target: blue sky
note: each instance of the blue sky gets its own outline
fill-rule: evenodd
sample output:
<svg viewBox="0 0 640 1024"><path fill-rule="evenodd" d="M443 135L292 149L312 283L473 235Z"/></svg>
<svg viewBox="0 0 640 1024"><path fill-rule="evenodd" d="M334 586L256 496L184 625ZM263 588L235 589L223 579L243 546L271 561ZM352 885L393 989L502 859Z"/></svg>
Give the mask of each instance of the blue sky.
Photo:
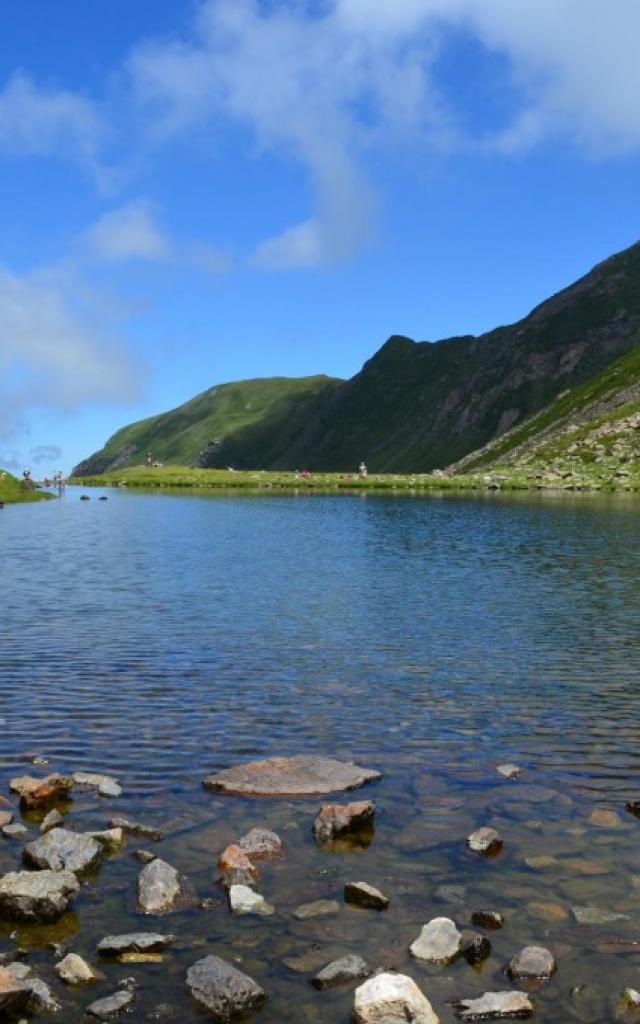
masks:
<svg viewBox="0 0 640 1024"><path fill-rule="evenodd" d="M511 322L610 254L637 241L640 180L640 65L636 55L640 10L633 0L423 0L112 0L107 4L23 0L4 9L0 48L0 466L41 473L70 468L125 423L174 406L215 383L260 375L354 374L392 332L431 340Z"/></svg>

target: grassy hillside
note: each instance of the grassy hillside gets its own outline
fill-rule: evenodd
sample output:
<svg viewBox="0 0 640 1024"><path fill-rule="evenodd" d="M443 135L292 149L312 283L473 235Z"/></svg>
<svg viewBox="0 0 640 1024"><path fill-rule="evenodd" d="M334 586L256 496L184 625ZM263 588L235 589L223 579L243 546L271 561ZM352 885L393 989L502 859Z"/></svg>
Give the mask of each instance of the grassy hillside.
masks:
<svg viewBox="0 0 640 1024"><path fill-rule="evenodd" d="M544 410L558 395L591 379L623 354L640 346L640 248L640 243L602 263L573 285L544 302L521 321L479 337L470 336L429 343L393 336L353 379L343 382L327 379L251 381L214 388L174 411L124 429L114 436L103 450L76 468L77 475L145 462L147 451L160 461L214 467L233 465L238 468L289 469L307 467L315 471L352 471L363 458L373 472L415 473L448 466Z"/></svg>
<svg viewBox="0 0 640 1024"><path fill-rule="evenodd" d="M36 490L34 486L30 487L25 484L8 473L0 469L0 503L10 503L34 501L45 499L52 496L47 493Z"/></svg>
<svg viewBox="0 0 640 1024"><path fill-rule="evenodd" d="M83 476L146 463L148 452L156 462L224 467L231 465L241 468L277 464L282 450L290 448L305 420L313 415L318 399L340 383L322 375L301 379L273 378L226 384L211 388L174 410L127 426L111 437L103 449L80 464L73 472L75 476Z"/></svg>

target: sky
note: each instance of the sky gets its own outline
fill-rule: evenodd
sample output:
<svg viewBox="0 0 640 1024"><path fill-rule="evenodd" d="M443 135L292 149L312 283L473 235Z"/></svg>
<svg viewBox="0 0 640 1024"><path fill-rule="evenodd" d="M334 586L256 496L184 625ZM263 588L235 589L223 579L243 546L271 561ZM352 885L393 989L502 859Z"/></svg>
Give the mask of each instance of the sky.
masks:
<svg viewBox="0 0 640 1024"><path fill-rule="evenodd" d="M635 0L361 0L63 0L0 0L0 466L19 473L28 466L36 477L71 468L125 424L174 407L216 383L262 376L316 374L349 377L394 333L425 340L479 332L519 319L539 302L638 239L640 176L640 4Z"/></svg>

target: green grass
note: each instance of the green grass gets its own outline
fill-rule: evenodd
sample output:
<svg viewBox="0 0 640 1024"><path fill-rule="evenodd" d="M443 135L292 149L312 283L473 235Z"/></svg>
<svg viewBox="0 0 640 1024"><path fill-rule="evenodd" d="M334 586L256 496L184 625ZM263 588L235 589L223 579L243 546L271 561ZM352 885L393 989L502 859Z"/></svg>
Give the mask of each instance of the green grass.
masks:
<svg viewBox="0 0 640 1024"><path fill-rule="evenodd" d="M53 496L48 493L37 490L34 487L29 487L19 480L4 471L0 470L0 502L7 504L11 503L28 502L42 500Z"/></svg>

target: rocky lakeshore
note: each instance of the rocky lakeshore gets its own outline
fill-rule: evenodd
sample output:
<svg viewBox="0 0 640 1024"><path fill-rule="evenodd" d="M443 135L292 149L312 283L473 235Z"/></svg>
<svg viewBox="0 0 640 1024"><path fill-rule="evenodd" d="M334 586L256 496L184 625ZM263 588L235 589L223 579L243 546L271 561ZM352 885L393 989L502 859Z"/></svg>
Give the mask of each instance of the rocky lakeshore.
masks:
<svg viewBox="0 0 640 1024"><path fill-rule="evenodd" d="M463 834L457 801L431 797L449 834L433 845L433 833L442 833L431 814L407 828L395 817L401 845L413 842L421 857L392 872L379 863L384 852L376 828L397 809L386 804L381 772L331 757L299 756L240 764L203 779L203 794L218 795L207 825L191 829L185 819L166 830L153 821L135 819L117 809L127 799L126 784L99 771L30 773L10 778L7 797L1 796L0 899L0 1013L17 1021L55 1014L61 1021L210 1019L223 1022L264 1015L285 995L294 1021L352 1020L357 1024L435 1024L452 1020L557 1019L558 996L572 1019L595 1022L605 1006L616 1020L633 1023L640 1008L640 994L631 986L599 985L588 969L594 947L627 958L640 950L632 916L604 903L564 905L553 896L526 901L524 878L534 879L542 890L565 869L579 882L573 892L586 896L589 880L607 874L607 863L590 856L568 858L539 853L542 822L507 823L502 835L495 815ZM591 854L620 829L637 829L638 802L628 801L626 808L594 807L580 831ZM507 806L513 798L540 806L563 797L528 780L533 773L513 764L497 764L490 770ZM527 849L518 886L509 867L511 846ZM485 905L459 879L481 878ZM353 799L348 790L372 785L372 799ZM309 863L309 849L316 865L301 881L299 862ZM250 828L233 835L237 809ZM190 871L187 835L199 850ZM438 866L437 847L443 844L449 871ZM428 876L429 897L417 876ZM304 834L301 850L291 836ZM106 919L120 928L106 931Z"/></svg>

